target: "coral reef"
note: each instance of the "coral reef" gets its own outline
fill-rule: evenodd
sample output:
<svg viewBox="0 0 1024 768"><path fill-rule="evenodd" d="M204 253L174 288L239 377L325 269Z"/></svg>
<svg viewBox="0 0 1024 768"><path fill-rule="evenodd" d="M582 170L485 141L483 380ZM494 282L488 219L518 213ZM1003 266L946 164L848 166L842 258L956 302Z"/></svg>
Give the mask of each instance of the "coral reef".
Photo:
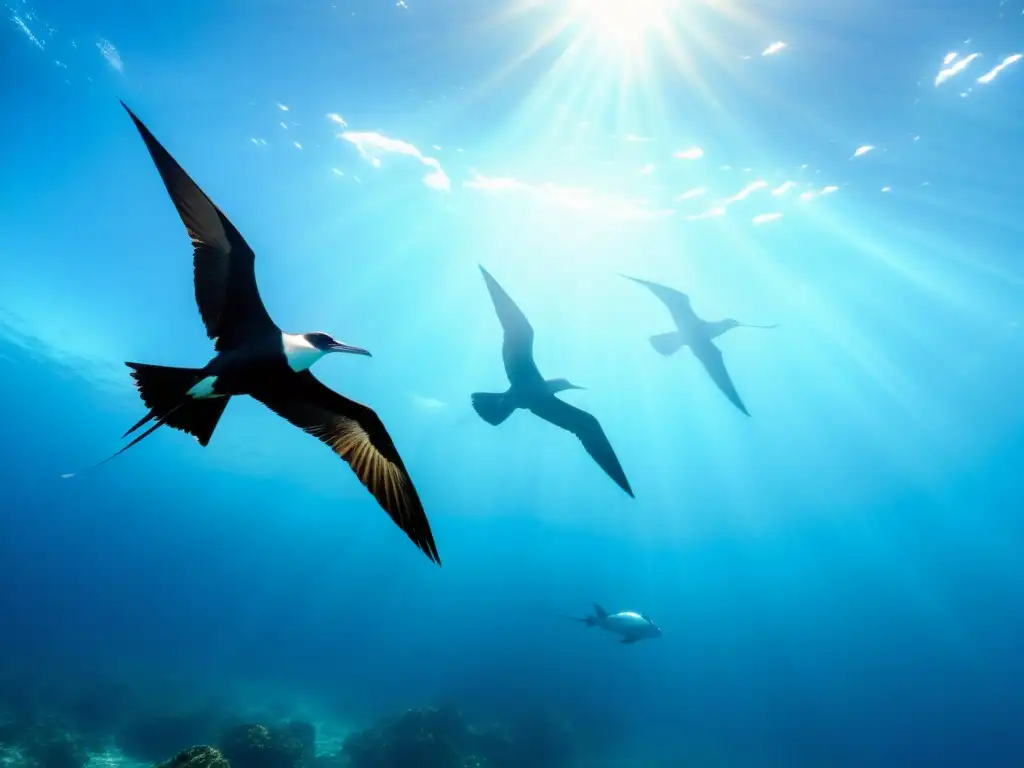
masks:
<svg viewBox="0 0 1024 768"><path fill-rule="evenodd" d="M221 751L233 768L301 768L306 757L303 743L286 729L249 724L236 726L225 731L219 742Z"/></svg>
<svg viewBox="0 0 1024 768"><path fill-rule="evenodd" d="M0 764L20 768L85 768L92 754L100 761L118 756L108 753L115 743L125 758L161 768L563 768L570 764L582 735L571 731L559 714L521 702L515 707L489 705L502 718L502 725L478 725L452 705L411 709L385 719L363 732L349 733L332 755L317 755L317 728L309 722L285 719L297 710L289 707L254 709L241 698L213 700L168 688L112 684L101 681L34 681L17 678L0 681ZM321 748L331 742L329 725Z"/></svg>
<svg viewBox="0 0 1024 768"><path fill-rule="evenodd" d="M316 755L316 744L317 734L315 726L307 722L301 721L286 721L279 729L282 733L290 736L298 741L302 746L304 762L308 764L312 762Z"/></svg>
<svg viewBox="0 0 1024 768"><path fill-rule="evenodd" d="M40 768L83 768L88 759L88 754L84 747L67 733L47 735L44 739L27 744L23 748L23 754L27 761L28 765Z"/></svg>
<svg viewBox="0 0 1024 768"><path fill-rule="evenodd" d="M156 763L195 745L211 743L222 726L221 719L211 714L199 712L195 713L168 715L139 719L129 723L118 731L115 738L117 744L125 754L137 760Z"/></svg>
<svg viewBox="0 0 1024 768"><path fill-rule="evenodd" d="M479 760L473 755L465 754L467 728L459 712L451 707L412 709L395 718L347 738L343 746L343 753L347 755L353 768L398 768L402 766L429 766L433 768L470 768L474 766L487 766L488 762Z"/></svg>
<svg viewBox="0 0 1024 768"><path fill-rule="evenodd" d="M470 726L459 711L449 706L409 710L397 717L389 719L367 730L350 735L342 746L352 768L401 768L408 766L431 768L545 768L566 764L570 755L569 742L566 731L539 717L525 720L512 732L497 726L482 727Z"/></svg>
<svg viewBox="0 0 1024 768"><path fill-rule="evenodd" d="M214 698L181 685L144 684L137 681L122 683L96 678L84 679L56 674L46 680L22 676L0 677L0 765L15 768L83 768L94 754L100 761L112 758L112 747L129 761L172 768L342 768L340 761L316 759L317 728L306 721L285 720L290 708L284 705L255 719L271 726L258 725L236 714L247 710L246 703L237 699Z"/></svg>
<svg viewBox="0 0 1024 768"><path fill-rule="evenodd" d="M82 768L88 760L88 753L82 741L75 733L73 728L64 719L49 712L29 695L20 699L4 713L0 715L0 751L7 753L19 768ZM7 704L12 704L9 698Z"/></svg>
<svg viewBox="0 0 1024 768"><path fill-rule="evenodd" d="M157 768L230 768L229 763L217 749L209 746L196 746L182 752Z"/></svg>
<svg viewBox="0 0 1024 768"><path fill-rule="evenodd" d="M83 768L88 759L88 752L73 735L58 731L48 731L39 730L13 735L6 730L0 742L0 751L15 757L14 764L22 768Z"/></svg>

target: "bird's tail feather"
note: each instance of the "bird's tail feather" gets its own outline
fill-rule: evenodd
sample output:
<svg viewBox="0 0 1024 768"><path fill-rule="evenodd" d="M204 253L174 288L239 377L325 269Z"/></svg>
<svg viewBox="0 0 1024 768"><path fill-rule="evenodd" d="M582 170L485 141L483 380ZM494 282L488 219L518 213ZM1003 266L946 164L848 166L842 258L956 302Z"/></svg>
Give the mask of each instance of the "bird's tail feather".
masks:
<svg viewBox="0 0 1024 768"><path fill-rule="evenodd" d="M165 424L194 436L203 446L207 445L230 397L195 400L188 397L187 392L199 380L201 369L178 368L137 363L126 363L132 370L131 374L145 404L150 408L149 413L137 422L124 434L125 438L149 422L154 420L154 424L117 451L88 469L98 468L143 440ZM65 478L71 478L86 470L61 475Z"/></svg>
<svg viewBox="0 0 1024 768"><path fill-rule="evenodd" d="M683 345L683 340L682 335L677 331L664 333L651 336L649 340L655 351L664 356L669 356L677 352Z"/></svg>
<svg viewBox="0 0 1024 768"><path fill-rule="evenodd" d="M472 405L480 417L492 425L498 425L508 418L515 409L505 393L485 393L479 392L471 394Z"/></svg>
<svg viewBox="0 0 1024 768"><path fill-rule="evenodd" d="M166 423L168 418L174 415L178 409L176 407L163 417L157 419L154 425L136 437L125 446L106 458L84 470L63 474L62 477L66 479L74 477L86 471L98 468L135 445L147 437ZM151 414L137 424L135 428L148 421L153 415Z"/></svg>
<svg viewBox="0 0 1024 768"><path fill-rule="evenodd" d="M596 617L578 617L565 614L558 614L562 617L577 622L584 624L584 626L588 628L596 626Z"/></svg>
<svg viewBox="0 0 1024 768"><path fill-rule="evenodd" d="M128 362L128 366L144 403L150 408L150 412L125 433L125 437L152 419L162 419L167 425L194 436L203 447L208 444L230 398L222 397L203 399L186 399L188 390L200 379L201 369L180 368Z"/></svg>

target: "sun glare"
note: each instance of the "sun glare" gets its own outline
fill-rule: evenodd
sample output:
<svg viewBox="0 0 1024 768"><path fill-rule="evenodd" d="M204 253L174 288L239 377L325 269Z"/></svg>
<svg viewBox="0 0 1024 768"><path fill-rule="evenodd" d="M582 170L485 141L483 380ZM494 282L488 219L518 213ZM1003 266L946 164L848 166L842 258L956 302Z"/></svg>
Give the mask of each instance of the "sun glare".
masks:
<svg viewBox="0 0 1024 768"><path fill-rule="evenodd" d="M623 54L634 54L640 52L651 32L663 31L668 24L668 9L673 0L571 0L570 15L581 27L581 34L594 42Z"/></svg>
<svg viewBox="0 0 1024 768"><path fill-rule="evenodd" d="M666 92L684 78L693 91L716 103L696 61L712 57L724 69L739 66L740 57L732 40L721 41L716 35L722 18L750 27L761 27L755 13L739 9L744 0L498 0L510 3L495 13L494 25L505 25L514 20L523 32L524 47L488 83L488 88L543 52L551 52L542 58L544 70L521 109L524 118L548 124L553 135L569 125L589 125L591 118L614 123L610 128L628 134L640 118L627 112L644 113L646 122L665 119L671 99ZM558 116L551 121L552 110Z"/></svg>

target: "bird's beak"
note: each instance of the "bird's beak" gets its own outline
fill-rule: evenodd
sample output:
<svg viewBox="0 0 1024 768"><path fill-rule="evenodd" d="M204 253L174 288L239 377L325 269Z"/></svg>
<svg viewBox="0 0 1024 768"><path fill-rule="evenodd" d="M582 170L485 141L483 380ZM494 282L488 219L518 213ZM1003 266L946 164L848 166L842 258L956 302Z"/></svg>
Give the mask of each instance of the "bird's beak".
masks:
<svg viewBox="0 0 1024 768"><path fill-rule="evenodd" d="M585 390L586 388L587 387L576 385L570 385L569 389L580 390Z"/></svg>
<svg viewBox="0 0 1024 768"><path fill-rule="evenodd" d="M342 343L333 344L330 348L330 352L346 353L367 356L372 356L370 352L363 348Z"/></svg>

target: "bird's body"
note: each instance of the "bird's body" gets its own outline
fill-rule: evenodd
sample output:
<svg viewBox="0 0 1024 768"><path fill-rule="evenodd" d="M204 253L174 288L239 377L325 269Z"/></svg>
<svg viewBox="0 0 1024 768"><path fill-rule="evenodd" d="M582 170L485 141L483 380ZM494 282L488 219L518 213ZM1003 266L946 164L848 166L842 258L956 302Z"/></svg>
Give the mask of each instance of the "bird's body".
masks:
<svg viewBox="0 0 1024 768"><path fill-rule="evenodd" d="M304 334L279 333L266 335L248 341L244 346L218 353L199 373L199 380L187 393L191 398L200 399L249 395L264 382L272 382L291 373L300 373L308 369L327 353L308 342Z"/></svg>
<svg viewBox="0 0 1024 768"><path fill-rule="evenodd" d="M284 333L271 319L261 299L255 279L254 254L235 227L192 180L137 117L122 102L138 129L193 243L195 298L209 338L215 341L216 354L203 368L179 368L127 362L148 413L125 434L129 435L152 420L154 424L118 452L123 452L165 424L194 436L203 446L207 445L231 397L248 394L296 426L321 440L349 465L397 525L430 559L440 563L430 527L412 481L387 431L373 410L327 388L308 369L328 353L342 352L370 356L367 350L344 344L322 332L300 334Z"/></svg>
<svg viewBox="0 0 1024 768"><path fill-rule="evenodd" d="M750 416L738 393L725 366L723 356L713 340L735 327L774 328L774 325L762 326L747 324L731 319L709 322L698 317L692 308L688 295L658 283L624 275L628 279L646 287L668 308L677 330L651 336L649 340L652 346L659 354L670 357L686 345L702 364L716 385L729 400L745 415Z"/></svg>
<svg viewBox="0 0 1024 768"><path fill-rule="evenodd" d="M556 394L562 391L581 388L564 379L545 379L540 373L533 356L534 331L524 314L488 272L481 266L482 272L504 332L502 348L502 356L510 387L503 393L473 393L472 405L482 419L495 426L502 423L517 409L528 410L537 416L576 435L588 452L605 472L629 495L633 495L629 482L598 420L588 413L559 399Z"/></svg>
<svg viewBox="0 0 1024 768"><path fill-rule="evenodd" d="M607 631L622 636L622 644L631 644L643 639L660 637L663 633L652 620L637 612L625 611L611 614L595 602L594 607L595 615L574 619L589 627L598 627Z"/></svg>

